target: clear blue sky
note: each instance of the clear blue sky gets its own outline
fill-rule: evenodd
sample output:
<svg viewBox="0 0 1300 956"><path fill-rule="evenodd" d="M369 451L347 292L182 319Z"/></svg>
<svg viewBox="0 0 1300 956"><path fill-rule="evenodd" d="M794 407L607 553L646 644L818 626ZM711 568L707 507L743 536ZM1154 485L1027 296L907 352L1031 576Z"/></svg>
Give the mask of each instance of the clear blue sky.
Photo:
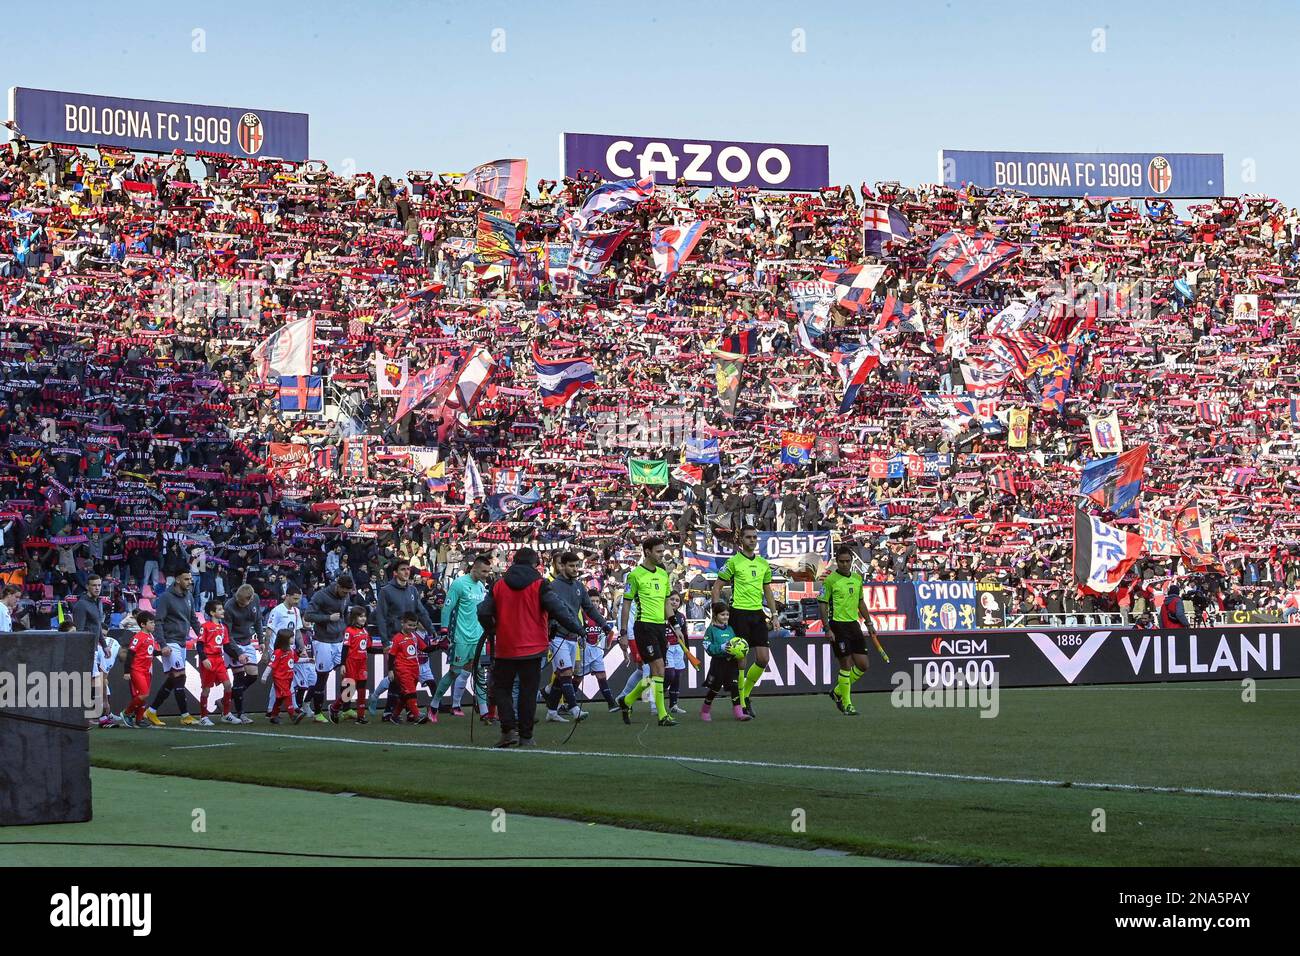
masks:
<svg viewBox="0 0 1300 956"><path fill-rule="evenodd" d="M1261 192L1300 204L1294 95L1300 39L1300 4L1281 2L931 2L659 2L641 5L513 0L277 3L233 0L207 6L139 0L128 4L70 1L13 10L0 63L0 84L310 113L312 154L336 167L351 158L358 169L402 174L408 169L454 170L506 155L530 159L530 181L559 174L558 137L564 131L829 144L832 181L935 181L938 148L1106 151L1224 152L1229 192ZM193 29L205 30L206 53L191 52ZM805 30L806 53L792 53L793 30ZM492 52L493 30L504 29L505 52ZM1242 182L1244 160L1254 160L1257 180ZM1105 29L1105 52L1093 52L1097 28Z"/></svg>

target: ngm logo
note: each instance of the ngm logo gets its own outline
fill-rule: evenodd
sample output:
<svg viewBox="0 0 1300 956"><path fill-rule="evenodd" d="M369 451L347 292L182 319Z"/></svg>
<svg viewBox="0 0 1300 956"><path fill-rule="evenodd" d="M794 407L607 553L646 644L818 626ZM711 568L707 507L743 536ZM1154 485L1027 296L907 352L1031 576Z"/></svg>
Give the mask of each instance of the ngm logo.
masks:
<svg viewBox="0 0 1300 956"><path fill-rule="evenodd" d="M931 643L931 651L936 655L952 655L961 657L980 656L989 655L988 640L953 639L934 638Z"/></svg>

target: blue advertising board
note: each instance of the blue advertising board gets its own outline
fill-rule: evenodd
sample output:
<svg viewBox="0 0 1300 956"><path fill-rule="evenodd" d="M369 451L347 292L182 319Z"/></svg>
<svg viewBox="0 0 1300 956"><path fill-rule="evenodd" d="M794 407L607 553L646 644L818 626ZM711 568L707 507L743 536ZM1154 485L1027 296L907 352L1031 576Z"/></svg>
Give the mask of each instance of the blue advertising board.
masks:
<svg viewBox="0 0 1300 956"><path fill-rule="evenodd" d="M936 630L947 631L968 630L976 628L976 581L919 581L913 583L917 622L920 630L931 631Z"/></svg>
<svg viewBox="0 0 1300 956"><path fill-rule="evenodd" d="M30 140L95 147L101 144L148 152L168 153L179 149L191 154L200 151L224 153L240 157L280 158L293 161L308 160L308 114L241 107L209 106L13 87L9 90L10 117Z"/></svg>
<svg viewBox="0 0 1300 956"><path fill-rule="evenodd" d="M564 175L573 177L585 170L594 170L607 180L652 178L659 185L673 185L680 179L695 187L756 187L760 189L793 191L816 190L829 185L829 147L822 145L778 144L602 134L564 133L562 138Z"/></svg>
<svg viewBox="0 0 1300 956"><path fill-rule="evenodd" d="M952 188L967 182L983 188L1009 188L1039 197L1108 197L1195 198L1225 196L1223 154L1195 153L1071 153L941 150L939 159L941 183Z"/></svg>

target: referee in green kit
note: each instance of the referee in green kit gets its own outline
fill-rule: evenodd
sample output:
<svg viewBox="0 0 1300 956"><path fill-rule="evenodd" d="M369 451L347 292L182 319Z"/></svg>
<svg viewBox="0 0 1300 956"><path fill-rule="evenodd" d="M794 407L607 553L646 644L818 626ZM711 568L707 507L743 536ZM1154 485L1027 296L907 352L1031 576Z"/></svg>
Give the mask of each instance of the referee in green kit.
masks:
<svg viewBox="0 0 1300 956"><path fill-rule="evenodd" d="M755 660L743 674L740 683L740 698L744 712L751 717L755 716L750 699L750 693L765 671L770 659L769 634L769 621L764 609L765 605L774 623L778 618L775 599L771 587L772 575L771 566L765 558L757 554L759 535L756 529L747 526L741 533L740 550L730 557L713 584L712 601L719 602L724 582L732 585L732 594L729 623L737 637L745 639L754 652Z"/></svg>

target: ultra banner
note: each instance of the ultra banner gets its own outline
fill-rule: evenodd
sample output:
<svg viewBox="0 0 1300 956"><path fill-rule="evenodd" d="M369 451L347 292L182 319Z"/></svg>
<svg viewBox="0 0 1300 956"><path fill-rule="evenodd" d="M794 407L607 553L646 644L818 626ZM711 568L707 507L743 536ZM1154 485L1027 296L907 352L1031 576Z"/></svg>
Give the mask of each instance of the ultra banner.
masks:
<svg viewBox="0 0 1300 956"><path fill-rule="evenodd" d="M109 145L135 150L163 153L180 149L186 152L209 151L244 157L273 157L293 161L308 160L308 114L239 107L211 106L13 87L9 91L10 117L30 140L89 146Z"/></svg>
<svg viewBox="0 0 1300 956"><path fill-rule="evenodd" d="M1074 197L1093 196L1187 198L1217 197L1225 194L1223 154L1145 153L1068 153L944 150L939 154L940 178L944 185L955 188L966 182L985 188L1010 188L1038 197Z"/></svg>
<svg viewBox="0 0 1300 956"><path fill-rule="evenodd" d="M829 184L829 147L820 145L778 144L662 138L605 134L563 133L563 165L566 176L576 176L581 170L594 170L607 180L653 178L658 185L673 185L681 178L694 187L750 186L768 190L817 190Z"/></svg>
<svg viewBox="0 0 1300 956"><path fill-rule="evenodd" d="M894 692L905 673L909 687L936 688L990 686L995 674L1000 688L1300 677L1300 625L1256 625L1172 630L1117 629L983 630L960 633L880 632L879 639L891 661L887 665L868 640L870 666L854 691ZM824 693L834 685L838 669L828 642L821 638L773 638L769 668L757 687L760 694ZM621 687L631 671L617 646L605 655L611 687ZM246 710L252 715L263 713L268 685L259 682L245 692ZM109 677L114 708L130 699L120 666ZM687 696L702 696L703 674L688 666L681 691ZM191 652L186 686L193 697L201 687ZM437 675L446 667L446 656L438 653L430 659ZM582 688L588 699L596 695L596 679L587 677ZM370 669L372 687L383 668L376 656ZM691 641L692 651L704 662L707 658L698 642ZM114 636L125 643L130 636L120 631ZM155 667L154 690L161 677Z"/></svg>

